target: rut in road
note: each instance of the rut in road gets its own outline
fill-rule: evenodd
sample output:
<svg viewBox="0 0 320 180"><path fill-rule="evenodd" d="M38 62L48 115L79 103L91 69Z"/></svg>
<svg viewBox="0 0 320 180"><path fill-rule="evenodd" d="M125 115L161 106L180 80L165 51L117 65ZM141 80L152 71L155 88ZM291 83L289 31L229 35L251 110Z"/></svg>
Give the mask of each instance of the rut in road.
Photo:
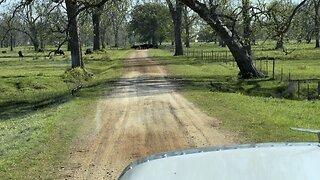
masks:
<svg viewBox="0 0 320 180"><path fill-rule="evenodd" d="M175 85L166 79L167 74L164 68L147 56L147 50L133 51L125 61L126 67L126 73L116 85L111 94L101 100L97 108L96 123L96 127L90 136L86 136L70 154L70 158L68 164L63 168L61 178L66 179L117 179L123 169L131 162L137 159L148 155L165 151L197 147L223 145L232 143L231 137L227 134L220 132L218 128L219 123L216 119L209 117L198 109L178 93L177 94Z"/></svg>

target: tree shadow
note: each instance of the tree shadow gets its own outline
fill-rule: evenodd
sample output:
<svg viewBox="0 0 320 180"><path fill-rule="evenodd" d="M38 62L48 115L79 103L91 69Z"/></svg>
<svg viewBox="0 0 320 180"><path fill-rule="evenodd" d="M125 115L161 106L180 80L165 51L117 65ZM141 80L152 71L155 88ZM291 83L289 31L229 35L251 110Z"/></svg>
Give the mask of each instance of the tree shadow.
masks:
<svg viewBox="0 0 320 180"><path fill-rule="evenodd" d="M228 83L224 82L211 82L209 86L209 87L211 91L215 91L229 93L240 93L248 96L265 97L270 97L284 99L291 99L291 98L288 94L288 88L286 84L279 82L269 78L270 79L261 79L247 80L239 79ZM271 85L263 85L263 83L271 83Z"/></svg>
<svg viewBox="0 0 320 180"><path fill-rule="evenodd" d="M37 111L40 110L53 107L64 103L68 101L72 98L71 94L69 92L65 92L65 93L47 96L45 98L41 98L34 101L20 100L11 101L7 101L2 103L0 103L0 110L1 108L0 115L0 121L2 121L26 115Z"/></svg>

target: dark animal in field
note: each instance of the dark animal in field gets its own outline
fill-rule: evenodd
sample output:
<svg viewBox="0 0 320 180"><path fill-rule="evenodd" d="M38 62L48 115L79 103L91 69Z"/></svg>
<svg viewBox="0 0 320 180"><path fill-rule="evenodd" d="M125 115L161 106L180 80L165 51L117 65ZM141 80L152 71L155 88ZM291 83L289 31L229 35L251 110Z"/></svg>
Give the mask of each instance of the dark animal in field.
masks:
<svg viewBox="0 0 320 180"><path fill-rule="evenodd" d="M37 53L38 52L44 52L44 49L38 49Z"/></svg>
<svg viewBox="0 0 320 180"><path fill-rule="evenodd" d="M86 49L85 54L85 55L92 54L92 53L91 49Z"/></svg>
<svg viewBox="0 0 320 180"><path fill-rule="evenodd" d="M19 57L24 57L21 50L20 52L19 50L18 55L19 53Z"/></svg>
<svg viewBox="0 0 320 180"><path fill-rule="evenodd" d="M154 48L158 48L158 45L148 44L142 44L140 45L134 45L130 47L133 49L145 49Z"/></svg>
<svg viewBox="0 0 320 180"><path fill-rule="evenodd" d="M63 50L55 50L54 53L56 55L65 55L65 54Z"/></svg>
<svg viewBox="0 0 320 180"><path fill-rule="evenodd" d="M134 45L130 47L133 49L141 49L140 46L141 45Z"/></svg>
<svg viewBox="0 0 320 180"><path fill-rule="evenodd" d="M148 44L144 44L140 45L141 49L149 49L150 45Z"/></svg>
<svg viewBox="0 0 320 180"><path fill-rule="evenodd" d="M2 51L3 54L7 53L7 51Z"/></svg>

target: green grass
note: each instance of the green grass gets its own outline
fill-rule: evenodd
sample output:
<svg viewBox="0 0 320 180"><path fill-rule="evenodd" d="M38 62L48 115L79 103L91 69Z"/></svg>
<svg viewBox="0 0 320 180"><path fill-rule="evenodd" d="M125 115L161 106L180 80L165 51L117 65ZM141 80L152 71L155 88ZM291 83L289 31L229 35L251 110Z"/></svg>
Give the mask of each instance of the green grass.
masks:
<svg viewBox="0 0 320 180"><path fill-rule="evenodd" d="M85 56L86 71L90 73L90 79L83 76L76 78L68 76L70 64L69 56L53 56L49 59L41 58L25 57L21 59L14 57L3 57L6 56L15 56L17 49L14 53L0 54L0 62L2 70L0 74L0 167L0 179L56 179L60 166L65 158L68 149L74 139L89 128L94 125L94 117L96 105L99 98L105 94L110 88L115 80L120 77L123 71L121 58L127 56L129 50L115 50L104 52L98 52L91 55ZM72 96L70 92L80 81L84 86L76 96ZM31 50L24 48L25 54L34 55Z"/></svg>
<svg viewBox="0 0 320 180"><path fill-rule="evenodd" d="M298 141L316 141L316 136L312 135L297 133L289 130L290 127L299 127L320 129L318 118L320 114L320 101L292 100L287 91L288 83L277 80L265 80L261 79L247 80L243 80L236 78L239 70L231 63L214 63L207 61L184 57L173 57L171 53L160 50L152 50L151 54L158 59L160 63L167 65L171 78L176 80L182 87L182 93L190 100L200 107L210 115L223 121L222 128L225 130L238 133L245 142L275 142ZM277 66L284 66L291 68L291 76L304 78L319 77L319 73L320 63L316 61L317 58L315 53L313 60L304 59L296 60L288 60L277 62Z"/></svg>
<svg viewBox="0 0 320 180"><path fill-rule="evenodd" d="M291 127L300 127L316 129L320 129L318 117L319 117L320 101L297 101L282 99L271 98L251 96L247 96L242 94L232 93L211 92L205 89L189 89L183 93L183 94L203 109L210 115L217 118L223 122L222 127L229 131L237 133L248 142L275 142L308 141L317 141L316 135L311 135L293 132L288 129Z"/></svg>

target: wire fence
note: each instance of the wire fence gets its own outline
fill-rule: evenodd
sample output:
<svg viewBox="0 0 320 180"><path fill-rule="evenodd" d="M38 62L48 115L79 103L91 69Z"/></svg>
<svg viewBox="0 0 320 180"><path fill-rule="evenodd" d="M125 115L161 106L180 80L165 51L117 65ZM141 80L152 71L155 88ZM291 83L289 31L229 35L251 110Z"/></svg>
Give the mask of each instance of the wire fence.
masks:
<svg viewBox="0 0 320 180"><path fill-rule="evenodd" d="M234 59L232 55L229 51L215 51L197 50L185 50L184 55L189 57L193 57L202 60L207 60L213 62L227 62L234 61Z"/></svg>
<svg viewBox="0 0 320 180"><path fill-rule="evenodd" d="M320 99L320 79L306 79L292 76L294 73L289 70L279 66L277 66L277 62L281 60L271 57L260 57L256 58L252 58L255 60L253 62L255 66L259 71L264 73L267 77L274 80L278 80L282 82L288 83L288 87L287 91L292 95L290 96L300 99L307 99L309 100ZM184 55L188 57L192 57L196 58L200 60L206 60L210 62L223 62L227 64L232 63L235 68L235 63L234 59L232 55L229 51L217 51L195 50L185 50Z"/></svg>
<svg viewBox="0 0 320 180"><path fill-rule="evenodd" d="M288 90L291 95L291 96L295 96L300 99L305 99L312 100L319 99L320 95L320 79L297 79L293 80L290 80Z"/></svg>

